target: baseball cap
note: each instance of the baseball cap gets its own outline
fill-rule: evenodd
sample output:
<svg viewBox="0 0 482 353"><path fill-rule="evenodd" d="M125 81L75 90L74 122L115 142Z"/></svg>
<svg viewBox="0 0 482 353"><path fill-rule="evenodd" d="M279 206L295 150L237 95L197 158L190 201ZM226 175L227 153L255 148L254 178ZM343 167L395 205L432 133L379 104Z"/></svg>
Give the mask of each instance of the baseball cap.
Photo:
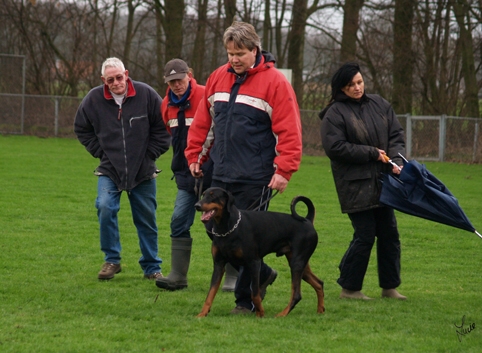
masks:
<svg viewBox="0 0 482 353"><path fill-rule="evenodd" d="M183 79L189 71L189 68L187 64L183 60L179 59L172 59L165 65L164 72L165 70L164 78L166 83L172 80L181 79Z"/></svg>

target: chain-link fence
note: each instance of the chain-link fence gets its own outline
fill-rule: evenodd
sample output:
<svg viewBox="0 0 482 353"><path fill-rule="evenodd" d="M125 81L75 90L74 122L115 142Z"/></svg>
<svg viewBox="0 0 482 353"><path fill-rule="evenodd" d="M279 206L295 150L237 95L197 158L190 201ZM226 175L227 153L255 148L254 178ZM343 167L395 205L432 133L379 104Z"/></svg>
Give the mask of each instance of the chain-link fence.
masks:
<svg viewBox="0 0 482 353"><path fill-rule="evenodd" d="M421 116L399 115L399 119L406 132L407 150L406 157L420 160L451 161L470 163L482 163L482 157L482 118L467 118L443 116ZM0 93L0 133L7 134L22 134L46 137L75 137L73 130L74 117L81 100L80 98L56 96L44 96ZM303 146L304 153L308 155L324 155L320 135L320 126L321 122L318 116L319 111L302 110Z"/></svg>
<svg viewBox="0 0 482 353"><path fill-rule="evenodd" d="M73 120L81 99L73 97L8 94L0 94L0 105L2 108L0 112L0 133L33 135L37 136L46 137L52 136L57 137L75 137L73 130Z"/></svg>
<svg viewBox="0 0 482 353"><path fill-rule="evenodd" d="M405 131L406 139L406 157L410 159L472 163L482 163L482 118L476 118L445 116L421 116L399 115L397 116ZM303 141L304 152L311 155L322 154L323 150L321 145L320 128L321 122L318 118L318 111L306 111L302 111Z"/></svg>
<svg viewBox="0 0 482 353"><path fill-rule="evenodd" d="M482 119L478 118L460 117L448 116L444 115L438 116L422 116L400 115L399 119L404 127L406 134L407 155L420 160L451 161L469 162L478 163L482 162L482 133L481 129Z"/></svg>
<svg viewBox="0 0 482 353"><path fill-rule="evenodd" d="M75 137L73 130L73 120L81 99L73 97L29 95L25 95L25 77L26 63L25 56L20 55L0 54L0 134L23 134L47 137ZM480 127L482 119L478 118L466 118L443 116L421 116L399 115L399 119L406 132L406 157L422 160L453 161L471 163L482 163L482 132ZM303 152L308 155L324 155L320 135L320 126L321 122L318 116L318 111L301 110L303 133Z"/></svg>

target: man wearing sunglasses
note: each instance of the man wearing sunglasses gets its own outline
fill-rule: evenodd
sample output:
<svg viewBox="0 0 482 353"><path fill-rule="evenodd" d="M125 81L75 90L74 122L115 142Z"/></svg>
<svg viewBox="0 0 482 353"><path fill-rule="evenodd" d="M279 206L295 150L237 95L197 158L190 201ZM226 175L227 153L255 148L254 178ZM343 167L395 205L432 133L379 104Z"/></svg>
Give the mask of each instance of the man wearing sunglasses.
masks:
<svg viewBox="0 0 482 353"><path fill-rule="evenodd" d="M144 274L144 278L154 280L162 276L160 266L162 262L158 255L158 235L156 219L156 178L159 172L154 161L169 148L170 138L160 112L162 98L147 84L130 79L122 61L116 58L107 58L102 65L101 78L104 84L92 89L81 102L75 118L74 130L79 140L93 157L101 159L94 173L98 178L96 205L100 229L100 246L105 255L102 268L98 275L98 279L105 280L111 279L121 271L121 247L117 215L120 208L120 199L122 192L126 190L130 204L134 223L136 227L142 255L139 262Z"/></svg>

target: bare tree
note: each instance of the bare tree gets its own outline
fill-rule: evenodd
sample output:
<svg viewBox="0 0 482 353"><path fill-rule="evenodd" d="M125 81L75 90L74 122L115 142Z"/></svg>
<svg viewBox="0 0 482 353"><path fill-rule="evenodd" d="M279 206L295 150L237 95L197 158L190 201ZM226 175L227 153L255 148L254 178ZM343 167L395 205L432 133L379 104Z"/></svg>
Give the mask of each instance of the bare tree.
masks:
<svg viewBox="0 0 482 353"><path fill-rule="evenodd" d="M342 38L340 56L340 62L351 61L356 60L356 52L357 34L359 27L359 21L360 11L362 8L365 0L346 0L342 10L344 10L343 23Z"/></svg>
<svg viewBox="0 0 482 353"><path fill-rule="evenodd" d="M225 12L224 23L224 29L228 28L231 25L235 19L237 11L236 0L224 0L224 8Z"/></svg>
<svg viewBox="0 0 482 353"><path fill-rule="evenodd" d="M154 7L153 5L156 20L155 24L156 32L155 51L156 55L156 65L157 71L156 80L162 87L161 82L163 82L164 70L163 71L164 63L164 48L162 39L163 37L163 29L162 29L164 18L164 12L162 4L158 1L154 0Z"/></svg>
<svg viewBox="0 0 482 353"><path fill-rule="evenodd" d="M222 41L223 31L236 19L251 22L261 35L263 47L274 54L279 68L292 68L293 84L301 107L315 107L325 101L332 71L341 61L356 60L362 64L369 88L391 100L397 112L419 114L439 114L479 116L478 93L481 85L482 49L482 0L345 0L238 0L62 0L52 1L0 0L0 52L27 55L27 93L81 95L93 86L98 84L101 61L110 56L117 56L126 62L133 77L146 82L163 93L163 68L166 61L174 57L182 57L192 66L198 79L202 81L216 68L227 60ZM343 25L327 26L326 8L343 18Z"/></svg>
<svg viewBox="0 0 482 353"><path fill-rule="evenodd" d="M412 113L412 92L413 76L414 54L412 50L412 39L414 11L416 3L415 0L395 0L394 24L393 55L393 93L391 101L395 112L400 113Z"/></svg>
<svg viewBox="0 0 482 353"><path fill-rule="evenodd" d="M39 2L33 7L30 2L26 3L12 0L2 0L2 10L18 32L20 41L20 50L25 51L29 59L29 64L27 68L27 91L31 93L65 95L78 95L78 84L86 74L89 67L82 62L82 53L88 48L88 41L85 41L85 29L87 25L87 8L67 2L52 3L48 2Z"/></svg>
<svg viewBox="0 0 482 353"><path fill-rule="evenodd" d="M208 23L207 16L208 4L208 0L197 0L197 15L198 13L197 27L194 45L192 55L191 66L195 74L195 75L199 75L202 77L204 66L204 59L206 48L206 31Z"/></svg>
<svg viewBox="0 0 482 353"><path fill-rule="evenodd" d="M164 0L164 16L160 18L164 30L166 41L165 45L166 61L175 58L181 57L183 42L183 29L182 24L185 11L185 4L184 0ZM160 4L159 0L154 1Z"/></svg>
<svg viewBox="0 0 482 353"><path fill-rule="evenodd" d="M209 66L209 71L211 72L215 70L218 66L220 53L221 52L220 48L223 48L222 44L222 35L225 27L222 27L223 21L222 23L222 18L223 0L217 0L216 15L214 19L213 34L213 39L211 43L212 44L211 49L212 54Z"/></svg>
<svg viewBox="0 0 482 353"><path fill-rule="evenodd" d="M478 93L479 89L477 83L476 73L474 59L474 54L472 32L470 14L470 7L466 0L457 0L453 2L453 10L459 29L462 66L462 77L464 78L465 88L465 104L462 108L462 115L474 117L479 117L479 108Z"/></svg>
<svg viewBox="0 0 482 353"><path fill-rule="evenodd" d="M275 15L274 36L275 42L274 46L276 50L277 58L277 62L279 67L284 67L285 60L288 46L285 42L286 35L283 35L283 23L287 9L287 4L286 0L275 0L275 4L274 9Z"/></svg>
<svg viewBox="0 0 482 353"><path fill-rule="evenodd" d="M393 47L393 27L392 23L393 15L392 8L383 4L366 4L362 12L359 30L356 53L357 61L361 62L363 67L367 91L378 94L389 99L392 91Z"/></svg>
<svg viewBox="0 0 482 353"><path fill-rule="evenodd" d="M271 23L271 11L270 0L266 0L265 3L264 19L263 24L263 31L262 46L263 48L268 49L270 43L271 35L270 37Z"/></svg>
<svg viewBox="0 0 482 353"><path fill-rule="evenodd" d="M128 10L127 21L125 39L123 59L126 63L130 61L132 44L136 34L141 24L145 21L149 14L150 11L144 10L137 20L136 17L136 9L141 8L145 1L139 0L127 0L127 8Z"/></svg>
<svg viewBox="0 0 482 353"><path fill-rule="evenodd" d="M308 6L308 0L294 0L292 10L291 27L288 34L288 68L292 68L293 85L299 104L302 104L304 98L303 81L304 59L304 48L306 35L305 35L308 18L317 11L332 6L332 4L325 4L319 5L319 0L314 0L310 6Z"/></svg>
<svg viewBox="0 0 482 353"><path fill-rule="evenodd" d="M460 87L460 65L457 54L460 49L452 39L451 22L451 6L449 1L441 0L436 3L426 0L424 3L419 3L415 13L415 19L416 29L415 34L421 51L416 51L416 68L419 80L413 87L418 98L418 112L425 114L446 114L455 115L457 111L457 104Z"/></svg>

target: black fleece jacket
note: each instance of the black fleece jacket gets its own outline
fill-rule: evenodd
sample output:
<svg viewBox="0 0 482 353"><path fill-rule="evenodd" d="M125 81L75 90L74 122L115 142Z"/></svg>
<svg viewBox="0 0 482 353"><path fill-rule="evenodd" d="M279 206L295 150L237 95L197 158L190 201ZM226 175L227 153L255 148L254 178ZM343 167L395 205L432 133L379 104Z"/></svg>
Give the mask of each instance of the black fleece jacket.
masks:
<svg viewBox="0 0 482 353"><path fill-rule="evenodd" d="M111 178L120 190L131 190L140 183L155 177L156 168L155 160L168 150L170 143L170 137L162 118L160 108L162 99L151 87L146 84L128 79L128 91L121 108L116 103L107 87L103 85L93 88L82 101L75 116L74 130L79 140L93 157L100 159L100 164L96 170L96 175L105 175Z"/></svg>

